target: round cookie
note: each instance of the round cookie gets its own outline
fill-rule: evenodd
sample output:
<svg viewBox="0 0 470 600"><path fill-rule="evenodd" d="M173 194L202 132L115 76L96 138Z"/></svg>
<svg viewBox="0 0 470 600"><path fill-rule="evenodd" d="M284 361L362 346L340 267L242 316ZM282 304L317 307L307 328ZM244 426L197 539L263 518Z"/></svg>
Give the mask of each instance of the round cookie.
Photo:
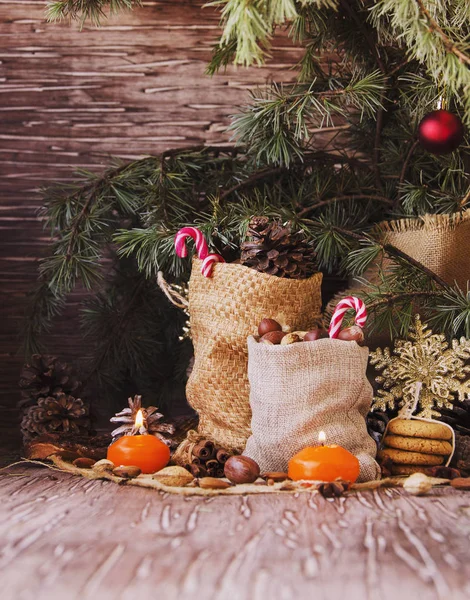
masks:
<svg viewBox="0 0 470 600"><path fill-rule="evenodd" d="M435 439L430 439L415 437L407 437L391 434L393 435L387 435L384 439L384 444L388 447L404 450L418 452L427 454L448 455L452 454L452 445L447 441Z"/></svg>
<svg viewBox="0 0 470 600"><path fill-rule="evenodd" d="M452 439L452 430L445 425L438 423L409 419L394 419L389 422L387 433L405 436L442 440L448 440Z"/></svg>
<svg viewBox="0 0 470 600"><path fill-rule="evenodd" d="M384 448L386 449L380 450L378 454L380 458L389 457L395 464L414 465L438 466L444 463L444 456L441 456L408 451L391 448Z"/></svg>

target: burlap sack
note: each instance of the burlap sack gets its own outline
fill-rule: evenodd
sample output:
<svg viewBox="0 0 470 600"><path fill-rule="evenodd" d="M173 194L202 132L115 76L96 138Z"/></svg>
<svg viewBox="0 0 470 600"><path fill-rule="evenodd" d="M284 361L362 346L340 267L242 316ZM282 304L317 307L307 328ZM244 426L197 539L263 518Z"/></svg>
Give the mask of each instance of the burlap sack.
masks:
<svg viewBox="0 0 470 600"><path fill-rule="evenodd" d="M470 211L466 211L461 215L428 215L415 219L404 219L382 223L375 229L382 244L392 244L433 271L450 284L456 281L464 291L467 287L467 282L470 278L470 253L468 249L470 242ZM389 265L388 260L384 262L384 269Z"/></svg>
<svg viewBox="0 0 470 600"><path fill-rule="evenodd" d="M252 411L252 434L248 440L244 454L257 461L262 471L287 471L289 458L305 447L318 444L319 431L325 431L326 442L343 446L357 457L360 463L359 482L380 478L380 470L375 460L376 444L368 434L365 419L372 402L372 388L366 376L369 349L359 346L354 342L326 339L283 346L272 346L259 343L251 336L248 340L249 356L248 373L251 389L250 400Z"/></svg>
<svg viewBox="0 0 470 600"><path fill-rule="evenodd" d="M199 414L198 433L223 448L233 451L242 452L250 432L251 411L249 401L249 387L247 375L247 337L255 333L260 319L269 317L298 330L307 329L321 319L321 272L303 280L292 280L268 275L238 264L226 263L215 264L212 276L208 279L201 275L201 260L194 259L189 285L189 307L192 337L195 356L194 366L186 388L188 402ZM183 462L181 454L177 452L176 459Z"/></svg>
<svg viewBox="0 0 470 600"><path fill-rule="evenodd" d="M434 272L451 285L457 282L461 289L465 291L470 277L470 253L468 249L470 242L470 211L466 211L461 215L426 215L422 217L413 219L404 219L380 223L374 230L374 236L383 244L391 244L407 254ZM376 284L380 283L379 269L375 264L358 280L352 280L350 288L336 295L328 304L325 311L325 316L328 322L338 302L343 297L356 294L366 287L363 280ZM375 332L368 340L371 348L390 343L390 337L387 332L379 333ZM382 271L386 272L394 263L390 258L375 261L380 265ZM419 311L419 302L415 309Z"/></svg>

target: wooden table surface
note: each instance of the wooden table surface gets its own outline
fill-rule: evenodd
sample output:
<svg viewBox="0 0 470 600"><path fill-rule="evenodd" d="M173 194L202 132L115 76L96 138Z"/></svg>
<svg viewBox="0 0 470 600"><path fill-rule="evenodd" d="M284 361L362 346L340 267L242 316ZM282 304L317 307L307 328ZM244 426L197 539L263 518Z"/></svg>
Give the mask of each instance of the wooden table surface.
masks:
<svg viewBox="0 0 470 600"><path fill-rule="evenodd" d="M470 562L468 558L470 527L470 493L438 490L425 497L412 497L397 489L358 493L346 498L327 500L316 494L237 497L185 498L144 489L121 487L109 482L88 480L35 467L20 467L4 472L0 478L0 546L1 594L2 600L108 599L112 600L161 599L287 600L307 598L317 600L396 600L461 599L470 597Z"/></svg>

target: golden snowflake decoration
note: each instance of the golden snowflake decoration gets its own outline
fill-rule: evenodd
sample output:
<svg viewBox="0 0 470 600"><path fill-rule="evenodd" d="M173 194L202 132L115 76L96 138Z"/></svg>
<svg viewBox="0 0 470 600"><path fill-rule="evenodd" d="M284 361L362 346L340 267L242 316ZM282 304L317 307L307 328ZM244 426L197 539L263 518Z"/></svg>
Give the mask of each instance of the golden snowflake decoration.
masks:
<svg viewBox="0 0 470 600"><path fill-rule="evenodd" d="M470 398L470 365L465 364L470 358L470 341L463 337L458 340L453 339L451 348L443 335L434 333L421 321L420 316L416 315L414 325L410 326L409 341L399 340L395 342L393 352L389 348L379 349L370 353L370 361L381 374L375 380L382 385L373 401L372 410L385 410L400 407L399 415L408 418L418 409L421 411L415 415L422 418L432 418L440 414L435 408L451 408L455 399L463 400ZM416 392L419 381L422 385L419 399Z"/></svg>

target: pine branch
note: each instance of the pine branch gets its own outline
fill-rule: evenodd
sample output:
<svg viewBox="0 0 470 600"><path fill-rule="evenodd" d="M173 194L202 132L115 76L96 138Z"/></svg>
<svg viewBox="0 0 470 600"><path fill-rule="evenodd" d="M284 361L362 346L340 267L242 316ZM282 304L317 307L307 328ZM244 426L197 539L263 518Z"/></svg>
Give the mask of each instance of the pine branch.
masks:
<svg viewBox="0 0 470 600"><path fill-rule="evenodd" d="M366 194L350 194L352 195L339 196L335 196L318 202L301 210L298 214L298 217L304 217L308 214L323 207L335 202L351 202L359 200L373 200L389 206L393 206L393 201L386 197L378 195Z"/></svg>
<svg viewBox="0 0 470 600"><path fill-rule="evenodd" d="M47 3L46 15L47 21L76 20L80 21L81 27L89 19L94 26L99 26L103 18L107 17L104 8L107 7L111 15L125 9L130 10L141 5L141 0L52 0Z"/></svg>
<svg viewBox="0 0 470 600"><path fill-rule="evenodd" d="M257 181L264 180L273 176L281 175L287 172L287 167L276 167L274 168L270 168L259 171L251 175L246 179L236 184L230 188L224 191L220 195L220 200L223 200L232 194L248 187L253 186Z"/></svg>
<svg viewBox="0 0 470 600"><path fill-rule="evenodd" d="M146 278L142 276L138 279L129 301L122 311L118 320L108 332L108 339L106 345L101 348L98 356L94 356L91 369L84 379L83 384L85 388L95 376L100 372L110 353L110 348L112 344L124 334L129 326L129 318L133 312L146 283Z"/></svg>
<svg viewBox="0 0 470 600"><path fill-rule="evenodd" d="M445 290L451 289L445 280L421 263L392 244L381 244L378 242L374 242L377 248L378 248L391 257L405 262L424 274L428 277L436 282L439 286ZM338 233L355 240L360 243L364 242L369 243L371 238L345 229L333 226L332 229Z"/></svg>
<svg viewBox="0 0 470 600"><path fill-rule="evenodd" d="M436 282L439 286L445 290L449 289L447 282L434 272L418 261L395 246L389 244L385 244L382 246L384 252L390 256L404 261L423 273Z"/></svg>
<svg viewBox="0 0 470 600"><path fill-rule="evenodd" d="M431 15L424 4L422 0L415 0L415 1L419 7L421 14L425 16L428 24L428 29L430 33L436 33L441 39L447 51L452 53L463 63L465 63L470 66L470 55L460 49L443 30Z"/></svg>
<svg viewBox="0 0 470 600"><path fill-rule="evenodd" d="M274 84L270 89L252 93L253 103L243 108L239 114L234 116L230 129L235 131L235 136L240 144L245 145L256 163L275 164L288 167L293 161L302 160L307 150L315 150L312 129L320 122L322 131L325 125L333 124L333 115L352 120L350 107L355 107L356 116L360 119L374 115L380 104L380 98L384 84L384 78L378 70L364 74L355 70L349 78L340 81L337 78L325 81L314 80L309 86L278 86Z"/></svg>
<svg viewBox="0 0 470 600"><path fill-rule="evenodd" d="M454 95L464 110L466 121L470 120L470 100L466 91L470 83L470 54L468 9L459 0L443 3L430 2L423 0L378 0L371 9L371 21L378 32L380 38L393 46L402 45L406 49L410 62L415 60L426 68L427 73L441 90L447 90Z"/></svg>
<svg viewBox="0 0 470 600"><path fill-rule="evenodd" d="M425 298L442 298L443 294L442 291L413 291L409 292L399 292L395 293L391 292L380 292L380 299L375 300L366 304L368 311L374 311L381 308L399 303L406 299Z"/></svg>
<svg viewBox="0 0 470 600"><path fill-rule="evenodd" d="M405 160L400 174L398 186L399 191L404 182L406 174L407 169L411 159L416 149L419 145L419 140L415 140L412 144L408 152Z"/></svg>
<svg viewBox="0 0 470 600"><path fill-rule="evenodd" d="M373 39L372 34L368 29L362 19L361 19L348 0L340 0L340 4L345 11L356 24L359 29L362 33L367 44L380 70L384 74L386 74L386 68L381 56L377 42Z"/></svg>

